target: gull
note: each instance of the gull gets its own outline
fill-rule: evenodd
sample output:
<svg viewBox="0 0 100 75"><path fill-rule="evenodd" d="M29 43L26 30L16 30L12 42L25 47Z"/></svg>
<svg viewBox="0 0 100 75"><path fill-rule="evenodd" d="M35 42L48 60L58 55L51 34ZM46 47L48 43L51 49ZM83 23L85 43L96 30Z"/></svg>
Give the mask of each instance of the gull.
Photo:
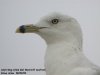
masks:
<svg viewBox="0 0 100 75"><path fill-rule="evenodd" d="M16 30L16 33L35 33L39 35L45 40L47 44L47 48L46 53L44 59L45 59L45 63L44 63L46 70L46 75L100 75L100 67L97 66L88 60L85 55L84 55L82 46L83 42L82 30L79 23L78 23L76 19L70 16L61 14L59 13L52 13L48 15L47 15L40 19L40 21L35 24L28 24L19 26Z"/></svg>

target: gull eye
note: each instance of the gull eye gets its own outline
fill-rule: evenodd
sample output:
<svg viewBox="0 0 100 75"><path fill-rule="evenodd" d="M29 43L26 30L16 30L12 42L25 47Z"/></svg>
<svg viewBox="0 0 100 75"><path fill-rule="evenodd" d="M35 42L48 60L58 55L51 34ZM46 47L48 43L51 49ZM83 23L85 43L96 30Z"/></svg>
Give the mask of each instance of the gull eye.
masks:
<svg viewBox="0 0 100 75"><path fill-rule="evenodd" d="M50 22L52 22L52 24L57 24L59 21L59 19L54 19Z"/></svg>

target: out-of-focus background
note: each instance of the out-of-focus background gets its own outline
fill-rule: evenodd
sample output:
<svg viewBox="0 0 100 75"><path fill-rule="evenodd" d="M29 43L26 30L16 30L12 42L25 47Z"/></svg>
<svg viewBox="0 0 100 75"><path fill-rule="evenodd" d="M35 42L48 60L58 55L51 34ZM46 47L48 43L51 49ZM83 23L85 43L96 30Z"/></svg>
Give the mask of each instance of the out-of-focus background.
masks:
<svg viewBox="0 0 100 75"><path fill-rule="evenodd" d="M52 12L58 12L64 14L69 15L76 18L79 22L82 28L83 32L83 36L84 40L83 49L84 53L89 59L91 61L95 64L99 66L100 66L100 0L0 0L0 68L44 68L44 57L45 53L46 45L43 39L41 39L41 37L36 34L16 34L15 32L16 28L23 24L28 24L32 23L34 24L39 21L40 17L41 17ZM39 72L33 72L26 74L29 75L33 75L31 74L39 75L43 75L46 73L41 71Z"/></svg>

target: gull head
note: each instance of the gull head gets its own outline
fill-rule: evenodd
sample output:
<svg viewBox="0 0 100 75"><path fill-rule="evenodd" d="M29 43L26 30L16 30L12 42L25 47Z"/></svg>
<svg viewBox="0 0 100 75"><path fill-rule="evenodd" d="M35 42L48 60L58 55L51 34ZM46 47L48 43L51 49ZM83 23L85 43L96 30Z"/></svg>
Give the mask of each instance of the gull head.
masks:
<svg viewBox="0 0 100 75"><path fill-rule="evenodd" d="M47 15L40 19L41 20L37 22L39 23L34 24L30 24L22 25L16 29L16 33L34 33L38 34L48 43L54 43L58 41L63 41L63 40L67 42L68 41L72 40L73 38L79 41L79 43L82 43L82 34L81 29L79 23L76 21L77 20L69 16L60 14L58 13L54 13Z"/></svg>

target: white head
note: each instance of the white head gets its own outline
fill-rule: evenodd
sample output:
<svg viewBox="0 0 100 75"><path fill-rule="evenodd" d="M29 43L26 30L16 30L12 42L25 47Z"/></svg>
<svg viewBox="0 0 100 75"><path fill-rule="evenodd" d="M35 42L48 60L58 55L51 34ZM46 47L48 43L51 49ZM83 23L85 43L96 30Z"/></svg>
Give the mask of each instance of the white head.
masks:
<svg viewBox="0 0 100 75"><path fill-rule="evenodd" d="M58 13L55 13L48 15L44 17L41 19L40 20L37 24L26 25L20 26L17 30L17 32L22 33L31 33L33 32L38 34L49 44L54 43L58 41L65 40L66 38L66 42L70 40L72 39L70 38L76 38L74 39L78 40L79 44L83 45L82 44L82 34L80 26L77 21L73 18L69 16L63 15Z"/></svg>

